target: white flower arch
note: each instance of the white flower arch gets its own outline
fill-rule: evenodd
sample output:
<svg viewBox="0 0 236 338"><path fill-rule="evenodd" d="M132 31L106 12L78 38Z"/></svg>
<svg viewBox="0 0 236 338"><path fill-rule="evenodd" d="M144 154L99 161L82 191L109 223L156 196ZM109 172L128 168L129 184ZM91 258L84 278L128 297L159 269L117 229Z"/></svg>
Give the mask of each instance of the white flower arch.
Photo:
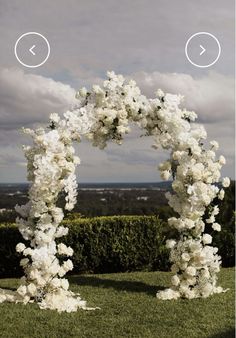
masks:
<svg viewBox="0 0 236 338"><path fill-rule="evenodd" d="M15 249L25 257L20 262L25 272L21 285L16 292L1 290L0 301L22 302L26 303L36 301L40 307L70 312L80 308L89 309L79 295L69 291L68 279L62 278L73 266L71 259L61 260L67 256L73 256L73 250L62 243L56 244L56 239L67 234L69 229L59 224L63 219L63 210L56 205L60 191L66 192L65 209L72 210L76 202L77 188L75 170L80 161L74 153L73 141L80 142L82 136L90 140L93 145L103 149L110 139L121 145L124 134L130 132L129 122L134 122L149 135L153 135L155 148L162 147L170 152L170 158L159 166L161 177L166 180L173 176L173 192L166 194L169 204L179 216L168 219L170 225L179 231L179 241L167 240L167 247L171 249L170 253L171 269L174 274L171 281L173 287L157 293L158 299L168 299L206 297L214 293L224 292L222 288L216 286L217 277L220 267L220 258L217 254L217 249L209 245L212 241L211 235L204 233L205 223L210 223L214 231L220 231L220 225L214 221L219 211L217 206L212 207L212 202L215 197L223 199L225 191L214 184L220 180L220 170L225 161L223 155L216 159L215 151L218 147L217 141L212 141L207 149L204 141L207 135L205 130L202 126L192 123L198 115L180 108L182 97L178 95L164 94L161 90L157 91L155 99L148 99L142 94L134 81L125 82L124 77L110 72L103 86L94 85L89 93L84 87L77 94L78 104L61 119L56 113L51 114L49 129L23 130L33 138L33 146L23 147L28 163L28 180L32 182L29 192L29 201L26 205L15 207L21 217L17 219L18 226L23 238L30 243L28 248L20 242ZM229 178L223 178L223 187L229 186ZM210 216L205 220L206 211Z"/></svg>

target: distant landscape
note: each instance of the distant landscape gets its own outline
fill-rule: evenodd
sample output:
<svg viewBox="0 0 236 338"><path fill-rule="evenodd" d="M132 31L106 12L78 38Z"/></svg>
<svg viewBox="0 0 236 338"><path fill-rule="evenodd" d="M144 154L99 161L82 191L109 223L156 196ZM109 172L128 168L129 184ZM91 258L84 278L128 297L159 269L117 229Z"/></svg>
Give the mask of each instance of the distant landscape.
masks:
<svg viewBox="0 0 236 338"><path fill-rule="evenodd" d="M170 212L165 195L168 190L171 190L171 181L166 182L124 183L80 183L78 187L78 196L77 203L72 213L78 213L86 217L104 216L113 215L154 215L163 213L167 208ZM0 186L0 221L14 221L16 216L14 209L16 204L25 204L28 199L27 195L29 187L29 184L25 183L16 183L12 184L8 183L2 183ZM59 200L59 205L63 205L63 195Z"/></svg>

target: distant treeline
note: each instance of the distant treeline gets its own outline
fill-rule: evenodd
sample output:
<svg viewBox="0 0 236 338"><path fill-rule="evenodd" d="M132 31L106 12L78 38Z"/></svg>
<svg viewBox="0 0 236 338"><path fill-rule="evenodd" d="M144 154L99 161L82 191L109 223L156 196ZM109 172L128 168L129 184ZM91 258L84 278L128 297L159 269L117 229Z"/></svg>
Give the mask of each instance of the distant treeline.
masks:
<svg viewBox="0 0 236 338"><path fill-rule="evenodd" d="M153 189L148 189L144 190L140 189L134 189L128 190L116 189L94 190L79 190L79 192L76 206L71 214L66 214L66 218L77 218L78 214L83 217L111 216L118 215L142 215L159 216L159 219L166 220L174 214L173 210L168 206L164 189L157 190ZM12 194L10 195L0 191L0 209L13 209L10 211L2 211L0 214L0 222L14 222L17 215L13 208L17 204L23 204L27 202L27 185L21 194ZM234 216L235 206L235 181L232 181L230 187L226 189L225 199L222 201L215 200L214 203L220 205L219 223L224 224L232 224ZM59 200L59 206L63 206L64 202L63 194Z"/></svg>
<svg viewBox="0 0 236 338"><path fill-rule="evenodd" d="M77 203L73 211L75 213L79 213L85 217L107 216L120 215L156 215L160 213L166 212L166 210L170 211L170 209L167 205L167 201L165 197L165 190L156 190L152 189L142 190L143 189L121 190L117 189L111 190L94 190L79 190L78 194ZM27 201L27 190L22 194L9 195L5 193L4 194L0 192L0 209L11 209L13 210L3 211L0 214L0 222L14 222L17 215L14 210L15 204L25 204ZM58 205L63 207L64 201L63 195L61 195Z"/></svg>

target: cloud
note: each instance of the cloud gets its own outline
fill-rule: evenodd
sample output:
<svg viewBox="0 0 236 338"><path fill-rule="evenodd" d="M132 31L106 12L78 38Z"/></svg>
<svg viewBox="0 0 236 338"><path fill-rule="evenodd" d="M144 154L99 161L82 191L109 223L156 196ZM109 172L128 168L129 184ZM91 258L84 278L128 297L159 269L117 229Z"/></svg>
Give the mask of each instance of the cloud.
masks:
<svg viewBox="0 0 236 338"><path fill-rule="evenodd" d="M183 73L138 72L128 76L135 79L142 92L148 97L154 97L157 89L160 88L166 92L184 95L185 97L183 105L187 108L195 111L198 115L198 122L204 124L208 134L208 140L217 140L220 145L220 152L227 158L227 164L223 169L223 173L234 177L234 160L235 156L234 137L234 78L229 76L214 72L210 72L206 75L196 77ZM142 164L152 166L156 158L160 163L166 156L164 152L153 153L150 148L152 143L150 139L146 137L144 142L139 139L140 131L135 127L133 131L127 138L128 142L125 142L125 149L113 149L109 150L105 149L111 162L123 162L130 165Z"/></svg>
<svg viewBox="0 0 236 338"><path fill-rule="evenodd" d="M0 165L4 170L0 180L11 181L20 181L25 180L25 170L23 166L24 160L21 144L28 144L28 138L22 136L18 130L22 126L34 126L38 124L43 125L48 119L49 113L53 111L61 113L67 109L74 102L75 90L70 86L46 77L25 73L18 69L0 69L0 98L1 102L0 113ZM195 110L199 114L200 122L204 122L210 139L215 139L220 142L222 153L227 157L227 165L223 170L225 174L233 176L234 168L234 146L233 142L234 134L233 111L234 96L232 78L215 72L201 77L194 77L186 74L151 72L139 72L131 75L137 82L143 93L152 98L157 88L161 88L165 91L185 95L185 104L187 108ZM165 153L151 149L152 141L150 137L138 138L142 132L136 127L132 127L132 133L125 138L123 146L120 147L110 142L108 146L104 151L94 148L87 142L83 142L77 146L79 156L81 156L82 163L78 170L80 181L122 181L155 180L160 179L155 167L169 155Z"/></svg>
<svg viewBox="0 0 236 338"><path fill-rule="evenodd" d="M108 147L104 149L107 156L107 160L115 165L119 162L133 168L134 166L150 167L157 167L158 163L159 163L168 157L168 152L161 150L154 150L152 147L153 143L153 139L151 136L139 137L144 134L137 126L133 126L129 135L126 136L121 146L117 146L117 145L113 143L109 143Z"/></svg>
<svg viewBox="0 0 236 338"><path fill-rule="evenodd" d="M11 165L18 166L26 166L26 162L19 154L15 154L11 152L11 148L6 148L8 149L1 149L0 160L0 167L2 167Z"/></svg>
<svg viewBox="0 0 236 338"><path fill-rule="evenodd" d="M0 23L2 51L0 55L0 64L6 66L19 65L13 53L14 44L20 35L33 29L45 35L51 44L51 56L44 66L34 70L35 73L40 73L52 77L61 75L64 70L67 74L66 80L79 83L89 81L93 77L99 77L104 75L107 69L113 69L126 74L142 70L150 72L156 70L164 72L172 72L176 71L197 74L205 72L205 70L194 67L188 62L184 54L184 46L189 36L196 32L203 30L211 32L218 37L222 46L222 55L214 68L220 72L229 74L234 72L234 46L232 42L234 38L234 1L210 0L191 1L187 0L172 1L164 0L105 0L101 1L93 0L67 0L47 1L12 0L0 2Z"/></svg>
<svg viewBox="0 0 236 338"><path fill-rule="evenodd" d="M0 181L25 181L26 171L24 167L25 161L22 149L20 144L29 144L28 138L20 133L20 128L24 126L29 127L33 127L45 124L48 120L49 114L54 111L61 113L67 110L74 102L75 90L69 86L49 78L38 75L26 73L19 69L13 68L1 68L0 72L0 160L1 174Z"/></svg>
<svg viewBox="0 0 236 338"><path fill-rule="evenodd" d="M190 110L194 110L198 115L198 122L204 124L208 134L208 140L217 140L220 145L220 152L226 157L227 163L223 168L223 175L227 175L234 177L235 148L234 139L235 98L234 93L235 88L234 83L234 77L211 71L207 75L197 76L193 76L183 73L140 72L132 74L130 77L135 79L142 92L149 97L153 97L156 90L160 88L166 92L177 94L185 95L183 106Z"/></svg>
<svg viewBox="0 0 236 338"><path fill-rule="evenodd" d="M234 150L233 145L234 125L233 120L234 90L232 77L225 76L234 73L234 1L210 0L189 1L143 0L132 1L124 0L105 0L101 2L94 0L65 0L49 1L10 0L0 2L0 18L1 42L0 65L6 68L0 70L0 154L4 155L5 170L0 176L0 181L25 180L25 170L19 163L24 160L20 144L28 142L26 137L21 136L18 130L21 126L32 126L47 123L49 113L55 111L61 113L68 108L74 97L74 88L100 82L107 70L114 70L127 76L135 77L139 86L148 96L152 97L156 89L160 87L167 91L185 95L185 106L198 112L200 122L206 124L209 137L219 140L226 155L233 164ZM150 144L147 138L139 139L135 131L128 136L122 147L110 145L102 153L84 142L78 146L83 161L79 172L84 180L137 180L148 177L155 177L152 159L147 157L146 153L151 156ZM41 33L47 37L51 45L51 54L49 60L42 66L29 72L11 68L15 66L20 67L13 52L15 42L20 35L33 29ZM213 33L220 41L222 48L222 55L213 68L216 71L208 74L208 69L200 69L192 66L187 60L184 54L184 46L190 35L203 29ZM234 171L233 165L226 165L226 172L232 176ZM14 163L19 164L16 171Z"/></svg>
<svg viewBox="0 0 236 338"><path fill-rule="evenodd" d="M76 147L81 160L81 164L78 169L78 182L121 182L156 181L160 180L159 174L157 170L158 162L162 161L167 156L166 152L164 155L150 148L152 143L150 137L132 139L127 138L121 146L110 142L105 150L100 150L90 144L83 142Z"/></svg>
<svg viewBox="0 0 236 338"><path fill-rule="evenodd" d="M150 97L153 97L156 90L160 88L166 92L176 94L180 94L185 96L184 104L188 109L193 110L197 113L201 122L207 123L224 122L228 121L230 123L234 121L234 77L224 75L216 72L210 72L206 75L199 77L194 77L188 74L180 73L165 73L155 72L151 73L143 72L132 74L132 77L136 79L138 84L145 94Z"/></svg>
<svg viewBox="0 0 236 338"><path fill-rule="evenodd" d="M23 126L29 126L38 123L45 123L48 119L49 113L56 111L60 113L68 109L75 101L75 90L68 85L53 80L53 79L33 74L26 73L19 69L11 68L2 68L0 71L0 100L1 104L0 109L0 128L6 130L19 128Z"/></svg>

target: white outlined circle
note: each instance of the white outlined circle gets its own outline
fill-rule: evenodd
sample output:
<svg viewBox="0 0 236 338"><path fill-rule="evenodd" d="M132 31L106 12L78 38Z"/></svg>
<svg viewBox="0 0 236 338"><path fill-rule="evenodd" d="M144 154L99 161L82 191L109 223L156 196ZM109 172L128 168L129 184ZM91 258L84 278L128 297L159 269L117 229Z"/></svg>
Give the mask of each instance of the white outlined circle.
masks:
<svg viewBox="0 0 236 338"><path fill-rule="evenodd" d="M31 68L35 68L39 67L45 63L48 59L50 55L50 45L46 37L41 34L37 32L29 32L22 34L18 39L15 44L14 50L15 56L19 63L26 67ZM47 48L47 54L43 61L35 65L30 65L23 62L19 57L17 53L17 47L21 39L29 35L35 35L39 36L46 42Z"/></svg>
<svg viewBox="0 0 236 338"><path fill-rule="evenodd" d="M218 60L221 54L221 46L217 38L212 34L208 32L199 32L194 34L188 39L188 40L185 46L185 54L189 62L193 65L200 68L206 68L211 66L215 64ZM217 44L218 48L218 53L214 61L210 63L205 65L201 65L196 63L191 60L188 54L188 46L190 42L194 37L198 36L199 35L205 35L209 36L215 40Z"/></svg>

